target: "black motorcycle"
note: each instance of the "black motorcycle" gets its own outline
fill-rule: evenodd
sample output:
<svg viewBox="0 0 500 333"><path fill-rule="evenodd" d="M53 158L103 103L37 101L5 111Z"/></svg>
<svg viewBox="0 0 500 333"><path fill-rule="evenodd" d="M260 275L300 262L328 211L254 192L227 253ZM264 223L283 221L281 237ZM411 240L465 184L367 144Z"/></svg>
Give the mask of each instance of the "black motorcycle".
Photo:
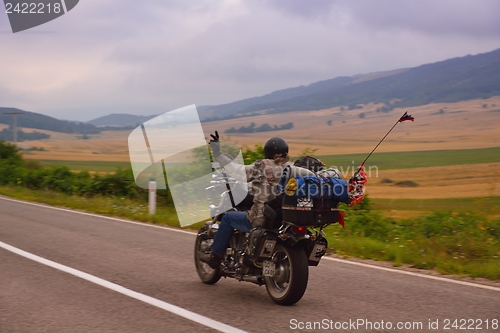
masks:
<svg viewBox="0 0 500 333"><path fill-rule="evenodd" d="M194 250L194 256L197 273L202 281L207 284L215 284L222 276L266 286L267 292L273 301L281 305L291 305L299 301L304 294L307 287L309 271L309 266L317 266L329 246L322 230L326 226L339 222L343 216L338 207L340 202L330 199L324 198L304 198L282 195L272 203L266 205L264 211L266 222L264 226L253 228L249 233L234 231L220 268L212 269L207 263L213 241L224 213L217 214L223 203L230 199L231 192L227 184L235 181L228 178L221 170L208 189L217 186L228 188L222 195L219 206L211 205L213 219L202 226L197 235ZM245 211L251 206L253 199L249 196L232 209Z"/></svg>

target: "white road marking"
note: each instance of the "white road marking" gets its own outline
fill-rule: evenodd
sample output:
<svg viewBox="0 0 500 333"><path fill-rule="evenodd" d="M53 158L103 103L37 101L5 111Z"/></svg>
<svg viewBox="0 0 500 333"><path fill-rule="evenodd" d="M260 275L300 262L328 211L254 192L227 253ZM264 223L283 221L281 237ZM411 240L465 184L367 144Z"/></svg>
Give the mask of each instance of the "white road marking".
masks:
<svg viewBox="0 0 500 333"><path fill-rule="evenodd" d="M396 269L387 268L343 259L327 257L324 257L324 259L336 262L380 270L423 278L434 280L479 288L496 291L500 291L499 287L492 286L474 283L448 278L428 275ZM111 217L90 213L40 204L13 199L2 196L0 196L0 199L14 202L21 203L44 208L51 209L84 215L100 218L143 226L156 228L183 233L195 236L195 232L169 227L160 226L139 222L137 222Z"/></svg>
<svg viewBox="0 0 500 333"><path fill-rule="evenodd" d="M233 333L247 333L244 331L239 329L198 314L177 306L143 294L133 291L122 286L81 271L58 263L33 254L12 246L0 241L0 247L6 250L34 261L56 269L80 278L101 286L119 293L146 303L167 311L192 321L219 331L222 332Z"/></svg>

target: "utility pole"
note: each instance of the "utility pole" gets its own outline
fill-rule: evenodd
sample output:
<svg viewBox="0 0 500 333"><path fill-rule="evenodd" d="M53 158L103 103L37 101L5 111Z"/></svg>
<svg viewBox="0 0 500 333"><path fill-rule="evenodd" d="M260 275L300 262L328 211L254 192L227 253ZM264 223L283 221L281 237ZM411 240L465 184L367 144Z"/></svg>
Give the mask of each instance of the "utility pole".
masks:
<svg viewBox="0 0 500 333"><path fill-rule="evenodd" d="M3 114L11 114L13 117L13 126L12 124L13 132L13 141L15 145L17 142L17 115L19 114L23 114L23 112L6 112Z"/></svg>

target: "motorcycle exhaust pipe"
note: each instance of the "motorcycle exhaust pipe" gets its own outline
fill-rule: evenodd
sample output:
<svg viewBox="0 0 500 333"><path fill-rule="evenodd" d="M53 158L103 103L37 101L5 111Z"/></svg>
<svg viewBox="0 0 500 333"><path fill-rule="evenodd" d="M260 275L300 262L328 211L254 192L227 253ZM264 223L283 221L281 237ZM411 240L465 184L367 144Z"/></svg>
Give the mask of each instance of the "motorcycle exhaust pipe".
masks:
<svg viewBox="0 0 500 333"><path fill-rule="evenodd" d="M265 283L263 278L261 276L249 275L243 275L241 279L246 282L249 282L254 283L259 285L259 286L264 284Z"/></svg>

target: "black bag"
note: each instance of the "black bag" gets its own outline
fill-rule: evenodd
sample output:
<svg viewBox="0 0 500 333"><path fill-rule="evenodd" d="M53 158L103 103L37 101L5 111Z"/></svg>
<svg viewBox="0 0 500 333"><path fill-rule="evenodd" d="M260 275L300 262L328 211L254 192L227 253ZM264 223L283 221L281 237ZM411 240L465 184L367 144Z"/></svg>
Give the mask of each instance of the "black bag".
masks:
<svg viewBox="0 0 500 333"><path fill-rule="evenodd" d="M332 224L338 222L340 217L340 212L338 206L338 201L334 200L329 200L322 198L318 199L302 198L289 196L285 196L282 206L282 216L284 221L293 223L298 226L310 226L317 227L328 224Z"/></svg>
<svg viewBox="0 0 500 333"><path fill-rule="evenodd" d="M282 206L284 194L280 194L270 201L265 203L265 204L268 208L265 208L264 214L266 217L265 227L268 229L272 229L276 228L280 226L283 220L282 211ZM275 216L271 216L271 214L266 214L265 212L269 207L270 208L275 212Z"/></svg>
<svg viewBox="0 0 500 333"><path fill-rule="evenodd" d="M322 161L313 157L309 156L303 156L294 162L294 166L305 168L313 172L317 172L323 169L325 165Z"/></svg>

